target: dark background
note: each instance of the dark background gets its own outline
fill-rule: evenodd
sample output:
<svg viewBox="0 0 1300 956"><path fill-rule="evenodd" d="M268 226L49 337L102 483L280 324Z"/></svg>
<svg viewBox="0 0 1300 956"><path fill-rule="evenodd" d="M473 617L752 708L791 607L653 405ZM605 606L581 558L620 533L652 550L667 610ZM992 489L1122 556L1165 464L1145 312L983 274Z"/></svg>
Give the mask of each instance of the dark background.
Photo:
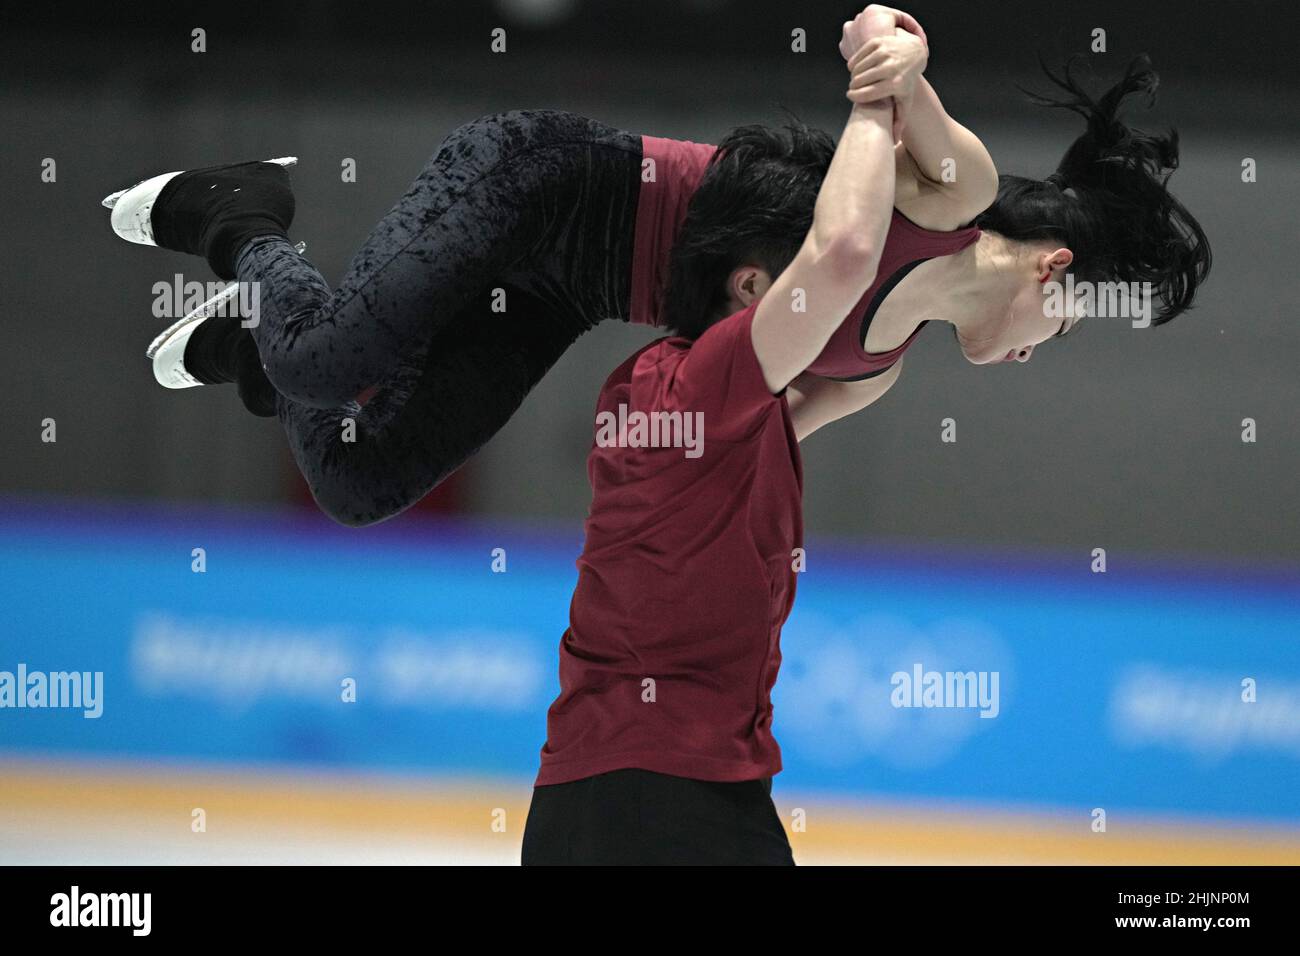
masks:
<svg viewBox="0 0 1300 956"><path fill-rule="evenodd" d="M0 103L4 331L0 495L128 499L213 500L309 508L275 423L247 417L228 387L168 392L154 384L142 351L162 323L149 312L157 280L213 278L196 259L127 245L114 237L99 199L150 174L210 163L297 154L294 234L331 282L448 131L484 113L524 107L567 108L640 133L715 143L735 124L780 121L782 106L838 135L848 111L837 44L841 22L861 9L849 3L704 0L670 2L268 3L5 6ZM929 77L951 114L982 136L1002 171L1045 176L1080 129L1078 119L1027 105L1015 84L1035 84L1035 58L1082 52L1101 79L1115 78L1132 53L1148 51L1163 79L1158 109L1130 117L1135 125L1177 125L1184 160L1171 185L1209 232L1216 265L1194 311L1157 330L1100 320L1038 350L1029 364L980 369L965 363L946 331L921 334L899 385L878 404L805 443L807 524L813 533L912 538L1074 551L1094 549L1275 560L1300 554L1296 508L1298 375L1293 321L1296 75L1292 4L928 2L909 5L931 38ZM589 501L584 466L597 388L609 370L655 333L610 322L579 341L506 428L428 507L577 524ZM1108 53L1087 54L1093 28L1107 30ZM957 419L958 443L939 442L942 418ZM507 29L508 53L490 52L491 29ZM40 421L57 419L59 442L40 442ZM806 29L809 53L790 52L792 29ZM1258 421L1258 443L1240 442L1241 420ZM207 53L190 53L192 28L207 30ZM358 182L339 182L343 158L357 160ZM1259 182L1241 183L1243 158L1257 160ZM57 183L41 183L41 161L57 160Z"/></svg>

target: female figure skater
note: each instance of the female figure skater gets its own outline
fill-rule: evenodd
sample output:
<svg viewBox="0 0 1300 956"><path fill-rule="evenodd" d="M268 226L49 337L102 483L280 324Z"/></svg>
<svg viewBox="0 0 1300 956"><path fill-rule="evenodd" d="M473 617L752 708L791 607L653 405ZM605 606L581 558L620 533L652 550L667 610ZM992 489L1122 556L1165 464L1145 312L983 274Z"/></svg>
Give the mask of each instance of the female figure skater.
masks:
<svg viewBox="0 0 1300 956"><path fill-rule="evenodd" d="M758 267L773 277L792 259L807 231L834 146L827 135L795 126L787 135L755 126L735 130L719 147L634 135L571 114L531 109L485 117L453 132L409 190L369 237L335 292L286 239L294 208L283 160L161 175L108 198L115 231L132 241L206 255L217 275L260 283L260 324L247 331L236 317L195 314L168 330L151 349L157 379L174 387L235 381L249 410L281 418L297 463L321 508L342 524L363 525L386 519L412 505L489 440L578 334L607 317L667 326L687 335L718 308L736 269ZM1066 95L1038 101L1079 112L1088 125L1049 179L1000 178L979 139L947 115L923 77L897 102L896 195L879 275L818 358L792 387L792 399L816 395L818 414L847 413L876 400L899 375L899 359L926 320L951 321L966 358L977 363L1029 358L1036 344L1075 325L1044 317L1040 293L1050 279L1152 281L1161 304L1155 325L1187 309L1211 259L1201 228L1164 186L1177 161L1177 140L1130 131L1116 116L1125 96L1155 90L1156 76L1140 57L1118 85L1094 102L1068 69L1054 80ZM840 47L856 78L847 96L858 104L889 94L927 55L923 30L907 13L873 6L846 25ZM896 32L864 48L860 32L869 10L893 16ZM944 159L957 163L954 183L940 176ZM356 424L351 442L342 439L345 418Z"/></svg>

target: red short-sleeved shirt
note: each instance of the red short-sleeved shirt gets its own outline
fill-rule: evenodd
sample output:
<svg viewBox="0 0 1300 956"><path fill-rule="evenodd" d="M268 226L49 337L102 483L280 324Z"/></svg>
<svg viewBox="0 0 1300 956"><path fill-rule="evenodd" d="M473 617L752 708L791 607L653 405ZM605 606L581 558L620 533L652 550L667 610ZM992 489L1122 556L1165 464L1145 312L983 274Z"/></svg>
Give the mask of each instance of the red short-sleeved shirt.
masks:
<svg viewBox="0 0 1300 956"><path fill-rule="evenodd" d="M696 340L661 338L635 354L611 374L598 397L596 435L587 466L593 494L568 628L560 642L560 694L548 710L548 733L536 785L557 784L617 769L634 768L705 780L742 781L773 775L781 769L780 750L772 734L771 690L780 664L779 634L795 598L792 550L802 546L802 461L787 402L767 390L750 337L755 304L713 326ZM635 413L689 416L693 426L640 428Z"/></svg>

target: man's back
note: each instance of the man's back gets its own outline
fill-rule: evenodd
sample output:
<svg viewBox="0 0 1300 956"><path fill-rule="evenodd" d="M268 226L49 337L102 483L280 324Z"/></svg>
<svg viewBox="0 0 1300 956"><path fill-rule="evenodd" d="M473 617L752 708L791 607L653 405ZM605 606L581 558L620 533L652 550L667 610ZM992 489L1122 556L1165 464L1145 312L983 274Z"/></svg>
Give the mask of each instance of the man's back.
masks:
<svg viewBox="0 0 1300 956"><path fill-rule="evenodd" d="M749 335L753 306L720 322L695 341L663 338L635 354L609 377L598 399L595 440L587 463L593 498L568 630L560 648L561 693L548 712L548 736L537 786L633 767L702 780L737 781L768 777L780 770L780 752L772 735L770 693L780 661L779 632L794 599L793 549L802 546L801 462L786 400L768 392Z"/></svg>

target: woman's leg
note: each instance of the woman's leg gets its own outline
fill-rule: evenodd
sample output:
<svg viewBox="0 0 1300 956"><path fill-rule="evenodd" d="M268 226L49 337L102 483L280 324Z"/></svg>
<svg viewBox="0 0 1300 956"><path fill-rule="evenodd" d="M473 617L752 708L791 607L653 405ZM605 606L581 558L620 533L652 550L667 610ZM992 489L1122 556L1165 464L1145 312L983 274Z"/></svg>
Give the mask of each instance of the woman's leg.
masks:
<svg viewBox="0 0 1300 956"><path fill-rule="evenodd" d="M335 409L317 409L280 397L277 408L294 457L320 508L339 523L359 527L387 519L410 507L456 469L500 429L539 380L581 332L568 318L555 315L538 300L516 289L507 289L507 311L489 316L470 311L457 316L450 327L400 363L398 370L363 407L354 401Z"/></svg>
<svg viewBox="0 0 1300 956"><path fill-rule="evenodd" d="M573 114L548 113L527 125L501 127L529 137L512 145L515 154L527 153L527 164L515 164L517 179L528 185L531 249L515 268L489 280L453 316L441 316L439 329L427 322L426 337L400 353L382 389L363 407L348 397L327 409L276 399L296 461L323 510L342 523L361 526L386 519L409 507L467 460L505 424L529 392L574 340L604 317L627 317L641 157L640 138ZM270 242L250 247L248 256L280 257L279 267L290 271L302 258ZM365 331L339 342L356 350L371 347ZM505 312L493 311L492 288L503 289Z"/></svg>
<svg viewBox="0 0 1300 956"><path fill-rule="evenodd" d="M390 376L405 356L422 347L476 296L487 297L494 277L524 270L566 213L546 198L560 196L573 175L573 154L606 129L582 117L553 111L527 110L491 115L462 126L450 134L408 191L378 225L354 258L338 289L331 291L321 276L283 237L265 236L245 244L237 259L238 279L259 284L260 323L252 330L266 374L279 392L298 403L320 408L337 408Z"/></svg>

